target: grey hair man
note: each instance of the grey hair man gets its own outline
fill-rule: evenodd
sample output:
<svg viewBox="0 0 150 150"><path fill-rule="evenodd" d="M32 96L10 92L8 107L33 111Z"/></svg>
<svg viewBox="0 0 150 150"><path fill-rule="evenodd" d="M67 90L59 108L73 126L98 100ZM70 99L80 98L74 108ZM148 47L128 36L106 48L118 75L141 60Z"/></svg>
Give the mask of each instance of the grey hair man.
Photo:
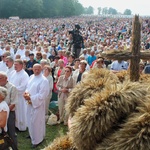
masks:
<svg viewBox="0 0 150 150"><path fill-rule="evenodd" d="M7 56L6 59L6 65L8 68L6 74L7 72L8 81L10 81L10 78L15 71L14 69L14 65L12 64L14 64L14 60L11 56Z"/></svg>
<svg viewBox="0 0 150 150"><path fill-rule="evenodd" d="M43 74L43 70L45 65L49 65L46 59L42 59L40 62L40 64L42 68L42 72Z"/></svg>
<svg viewBox="0 0 150 150"><path fill-rule="evenodd" d="M7 74L4 72L0 71L0 86L5 87L7 90L7 96L5 98L5 102L8 104L9 108L10 111L8 120L7 124L8 128L8 133L10 137L11 137L17 147L17 136L15 132L15 107L18 101L17 90L16 88L12 83L8 82L7 78Z"/></svg>
<svg viewBox="0 0 150 150"><path fill-rule="evenodd" d="M7 95L7 89L5 88L0 86L0 95L5 99Z"/></svg>

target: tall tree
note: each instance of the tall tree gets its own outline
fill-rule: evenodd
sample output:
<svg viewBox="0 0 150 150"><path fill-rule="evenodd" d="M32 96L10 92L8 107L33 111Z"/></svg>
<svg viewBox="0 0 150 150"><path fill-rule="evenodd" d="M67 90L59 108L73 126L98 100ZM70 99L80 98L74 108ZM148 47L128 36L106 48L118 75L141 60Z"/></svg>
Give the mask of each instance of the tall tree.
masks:
<svg viewBox="0 0 150 150"><path fill-rule="evenodd" d="M56 8L58 8L58 4L60 4L59 6L61 6L61 3L63 2L60 2L58 3L58 0L43 0L43 17L50 17L57 16L59 13ZM60 7L59 9L60 12Z"/></svg>
<svg viewBox="0 0 150 150"><path fill-rule="evenodd" d="M100 7L96 8L98 9L98 15L102 14L101 13L102 8Z"/></svg>
<svg viewBox="0 0 150 150"><path fill-rule="evenodd" d="M85 8L85 14L94 14L94 8L91 6L87 7L89 8Z"/></svg>
<svg viewBox="0 0 150 150"><path fill-rule="evenodd" d="M78 2L78 0L74 0L74 2L75 14L73 15L80 15L84 13L84 8L81 3Z"/></svg>
<svg viewBox="0 0 150 150"><path fill-rule="evenodd" d="M130 9L126 9L123 14L126 15L131 15L132 13Z"/></svg>
<svg viewBox="0 0 150 150"><path fill-rule="evenodd" d="M14 1L8 0L0 0L0 17L4 18L2 17L7 18L11 16L16 16L18 13L18 0L12 0Z"/></svg>
<svg viewBox="0 0 150 150"><path fill-rule="evenodd" d="M62 16L66 17L71 16L75 14L75 9L73 4L73 0L64 0L62 1L62 5L61 12Z"/></svg>
<svg viewBox="0 0 150 150"><path fill-rule="evenodd" d="M78 0L0 0L0 18L7 18L11 16L18 16L21 18L37 18L41 17L45 18L52 17L58 17L56 16L63 17L67 17L75 15L79 15L83 14L84 8L81 3L78 2Z"/></svg>
<svg viewBox="0 0 150 150"><path fill-rule="evenodd" d="M105 7L102 9L102 14L105 15L103 14L108 14L108 9L109 8Z"/></svg>
<svg viewBox="0 0 150 150"><path fill-rule="evenodd" d="M111 7L108 9L108 14L112 14L113 15L117 14L117 10Z"/></svg>

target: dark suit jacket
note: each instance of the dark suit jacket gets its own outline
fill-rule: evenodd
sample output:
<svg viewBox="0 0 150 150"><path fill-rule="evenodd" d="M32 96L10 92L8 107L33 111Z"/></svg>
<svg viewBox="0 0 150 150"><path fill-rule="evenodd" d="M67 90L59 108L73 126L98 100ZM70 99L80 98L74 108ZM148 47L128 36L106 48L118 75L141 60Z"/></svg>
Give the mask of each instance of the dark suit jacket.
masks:
<svg viewBox="0 0 150 150"><path fill-rule="evenodd" d="M33 70L28 70L28 68L33 68L33 65L37 63L39 63L35 60L34 59L32 65L30 60L28 61L27 61L26 65L26 69L25 70L28 74L30 77L33 73Z"/></svg>

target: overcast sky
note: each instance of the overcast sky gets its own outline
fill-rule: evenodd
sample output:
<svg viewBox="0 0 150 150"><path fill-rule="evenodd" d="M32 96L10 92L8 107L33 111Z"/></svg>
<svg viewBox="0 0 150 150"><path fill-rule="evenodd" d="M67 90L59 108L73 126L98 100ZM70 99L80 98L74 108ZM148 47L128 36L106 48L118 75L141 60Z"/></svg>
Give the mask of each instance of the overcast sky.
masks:
<svg viewBox="0 0 150 150"><path fill-rule="evenodd" d="M110 7L114 8L119 12L123 13L125 9L130 9L132 12L132 14L147 15L149 15L150 17L150 0L77 0L85 7L92 6L95 10L96 15L97 13L97 8L100 7L104 8L105 7Z"/></svg>

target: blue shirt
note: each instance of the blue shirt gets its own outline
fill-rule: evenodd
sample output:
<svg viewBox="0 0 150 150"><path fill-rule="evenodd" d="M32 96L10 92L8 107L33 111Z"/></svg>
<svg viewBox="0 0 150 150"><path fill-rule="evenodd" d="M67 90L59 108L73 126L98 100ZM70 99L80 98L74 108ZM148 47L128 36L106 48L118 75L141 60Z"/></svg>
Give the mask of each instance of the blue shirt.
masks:
<svg viewBox="0 0 150 150"><path fill-rule="evenodd" d="M149 64L145 66L144 71L145 74L150 74L150 64Z"/></svg>
<svg viewBox="0 0 150 150"><path fill-rule="evenodd" d="M91 56L88 56L87 60L89 65L93 64L91 63L96 60L96 56L95 55L93 56L89 55Z"/></svg>

